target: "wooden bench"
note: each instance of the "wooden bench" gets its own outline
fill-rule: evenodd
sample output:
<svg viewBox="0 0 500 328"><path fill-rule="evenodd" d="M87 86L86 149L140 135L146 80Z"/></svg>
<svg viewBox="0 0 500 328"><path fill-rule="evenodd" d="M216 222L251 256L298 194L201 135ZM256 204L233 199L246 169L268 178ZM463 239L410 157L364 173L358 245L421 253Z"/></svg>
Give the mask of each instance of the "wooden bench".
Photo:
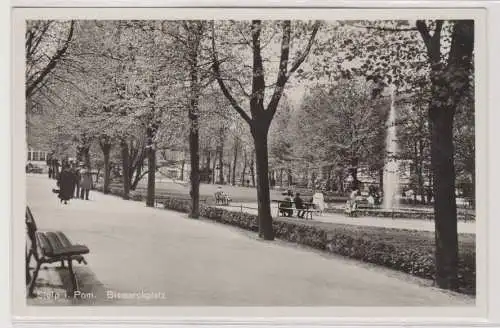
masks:
<svg viewBox="0 0 500 328"><path fill-rule="evenodd" d="M216 206L217 205L230 205L231 200L230 196L225 193L221 191L217 191L219 192L215 192L214 197Z"/></svg>
<svg viewBox="0 0 500 328"><path fill-rule="evenodd" d="M59 231L38 231L33 215L29 207L27 205L25 218L30 246L26 245L26 283L28 286L28 297L34 297L34 289L37 277L42 264L49 264L57 262L61 262L61 267L65 267L65 261L67 261L72 287L71 294L78 290L77 282L73 268L73 261L75 260L79 263L87 264L83 255L89 253L88 247L84 245L80 245L72 244L65 234ZM36 267L31 278L30 275L30 262L32 255L36 262Z"/></svg>
<svg viewBox="0 0 500 328"><path fill-rule="evenodd" d="M278 209L278 217L280 216L284 217L288 217L288 216L283 213L286 211L292 211L292 215L290 217L293 217L293 212L295 211L298 216L298 214L299 211L304 212L304 219L308 219L312 220L312 217L313 213L319 212L318 210L314 209L298 209L294 207L283 207Z"/></svg>
<svg viewBox="0 0 500 328"><path fill-rule="evenodd" d="M312 219L313 212L318 214L321 213L321 209L316 209L312 203L304 203L305 208L301 209L297 209L296 207L283 206L281 205L285 203L289 203L293 204L294 202L293 201L289 201L273 200L274 203L275 201L278 205L277 215L278 217L283 216L283 217L287 217L289 216L284 213L288 211L292 211L292 215L293 217L293 212L297 212L297 216L299 211L304 212L304 219Z"/></svg>

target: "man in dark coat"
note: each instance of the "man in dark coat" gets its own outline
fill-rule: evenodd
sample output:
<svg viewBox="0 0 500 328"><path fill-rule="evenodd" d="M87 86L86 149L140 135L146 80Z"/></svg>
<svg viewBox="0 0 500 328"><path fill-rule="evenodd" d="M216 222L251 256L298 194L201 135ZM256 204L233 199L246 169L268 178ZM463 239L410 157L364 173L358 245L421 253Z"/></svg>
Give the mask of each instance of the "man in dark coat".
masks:
<svg viewBox="0 0 500 328"><path fill-rule="evenodd" d="M297 217L301 218L305 218L304 217L305 212L302 210L301 212L301 209L304 209L304 204L302 198L300 197L300 193L296 193L296 195L294 199L295 206L297 210Z"/></svg>
<svg viewBox="0 0 500 328"><path fill-rule="evenodd" d="M73 197L75 182L75 175L70 169L69 165L65 164L59 176L58 183L60 189L59 194L60 201L66 203Z"/></svg>

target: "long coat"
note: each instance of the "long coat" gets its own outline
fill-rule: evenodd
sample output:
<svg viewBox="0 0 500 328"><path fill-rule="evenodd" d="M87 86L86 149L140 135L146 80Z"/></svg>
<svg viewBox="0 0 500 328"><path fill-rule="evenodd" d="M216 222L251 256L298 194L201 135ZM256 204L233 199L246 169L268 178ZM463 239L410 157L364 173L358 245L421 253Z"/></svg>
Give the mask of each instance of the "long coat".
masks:
<svg viewBox="0 0 500 328"><path fill-rule="evenodd" d="M62 200L67 200L71 199L73 195L75 182L76 179L74 173L67 169L65 169L60 173L58 182L60 190L59 193L59 198Z"/></svg>
<svg viewBox="0 0 500 328"><path fill-rule="evenodd" d="M81 176L80 187L84 189L91 189L92 187L92 176L90 171L86 170L82 170L81 172Z"/></svg>

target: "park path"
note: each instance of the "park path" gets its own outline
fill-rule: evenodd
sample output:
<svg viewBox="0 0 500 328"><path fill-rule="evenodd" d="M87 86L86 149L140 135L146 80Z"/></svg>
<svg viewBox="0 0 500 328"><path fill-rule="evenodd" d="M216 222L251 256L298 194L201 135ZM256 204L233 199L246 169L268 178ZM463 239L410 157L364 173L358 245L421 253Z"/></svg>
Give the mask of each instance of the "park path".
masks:
<svg viewBox="0 0 500 328"><path fill-rule="evenodd" d="M154 208L147 208L143 203L124 200L92 191L90 201L73 200L67 205L62 205L51 191L55 183L44 176L29 175L27 179L27 197L40 229L63 230L73 242L86 244L92 252L87 256L88 266L77 266L77 273L85 298L52 300L42 299L29 300L29 304L40 305L49 304L118 305L267 306L391 306L474 305L474 298L444 291L429 286L422 280L382 268L316 252L279 241L267 242L258 240L254 234L205 220L190 220L185 214ZM62 291L67 281L66 271L49 267L41 272L39 291Z"/></svg>
<svg viewBox="0 0 500 328"><path fill-rule="evenodd" d="M324 213L321 215L314 215L313 220L328 223L336 223L353 225L403 229L426 231L434 231L434 221L432 220L392 218L367 216L351 217L342 214L332 213ZM234 202L229 206L217 206L228 210L240 212L242 211L256 215L257 213L257 203L244 203ZM475 221L468 222L458 221L458 233L464 233L475 234L476 228ZM277 214L277 204L273 203L271 206L271 212L274 218Z"/></svg>

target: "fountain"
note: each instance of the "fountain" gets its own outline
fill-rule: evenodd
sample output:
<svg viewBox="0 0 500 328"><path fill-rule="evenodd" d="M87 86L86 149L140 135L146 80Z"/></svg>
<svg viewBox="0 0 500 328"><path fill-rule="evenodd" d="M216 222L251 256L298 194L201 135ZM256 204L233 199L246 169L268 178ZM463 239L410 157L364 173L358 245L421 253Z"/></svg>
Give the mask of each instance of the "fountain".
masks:
<svg viewBox="0 0 500 328"><path fill-rule="evenodd" d="M392 209L398 205L398 197L397 199L399 188L399 166L397 161L394 157L398 150L396 130L395 94L395 90L394 86L391 86L390 101L390 110L387 122L386 151L388 157L389 157L385 165L383 175L383 209Z"/></svg>

